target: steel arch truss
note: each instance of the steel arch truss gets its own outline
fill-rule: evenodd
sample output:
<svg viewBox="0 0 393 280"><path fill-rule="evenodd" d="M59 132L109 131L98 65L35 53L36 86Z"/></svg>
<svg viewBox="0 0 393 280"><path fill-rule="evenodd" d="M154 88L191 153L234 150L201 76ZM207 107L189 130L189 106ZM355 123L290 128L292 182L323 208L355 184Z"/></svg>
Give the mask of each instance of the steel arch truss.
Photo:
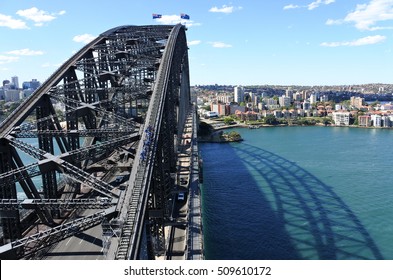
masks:
<svg viewBox="0 0 393 280"><path fill-rule="evenodd" d="M121 238L126 241L126 257L132 252L136 259L141 245L142 226L148 225L147 235L156 241L154 250L161 251L164 247L164 223L168 213L167 201L171 185L170 174L175 171L175 140L178 126L185 118L185 111L189 104L189 88L187 47L184 26L155 26L120 26L103 33L73 56L48 78L46 82L20 105L0 126L0 222L3 231L1 253L14 248L19 258L27 252L32 253L31 244L39 244L36 249L65 238L75 231L75 225L66 214L64 209L76 211L82 209L108 209L78 221L78 229L83 230L96 224L107 216L116 216L125 223ZM128 170L130 178L124 191L116 187L109 181L117 169ZM23 235L29 225L38 221L53 229L41 234L30 233L31 237L27 238ZM119 168L118 156L121 152L128 160ZM106 203L94 201L96 195L107 197ZM133 233L128 237L127 232L129 224L133 226ZM135 215L128 215L132 209L137 209ZM150 137L146 129L151 129Z"/></svg>

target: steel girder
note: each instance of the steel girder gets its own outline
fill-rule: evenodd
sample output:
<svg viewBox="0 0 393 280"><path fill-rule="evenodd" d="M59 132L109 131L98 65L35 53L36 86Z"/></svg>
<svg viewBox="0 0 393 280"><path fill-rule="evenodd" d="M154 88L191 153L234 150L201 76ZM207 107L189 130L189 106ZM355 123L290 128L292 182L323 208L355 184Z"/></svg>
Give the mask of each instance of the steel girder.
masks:
<svg viewBox="0 0 393 280"><path fill-rule="evenodd" d="M133 190L130 194L130 205L122 211L124 223L118 249L115 256L116 259L138 259L141 251L142 236L147 223L148 227L147 233L149 242L156 251L147 255L151 256L161 252L165 249L164 221L167 217L167 193L170 187L170 171L174 169L176 161L174 146L174 135L177 131L177 118L176 111L186 111L190 101L189 97L189 85L188 80L180 80L182 69L188 67L187 56L187 46L184 27L178 24L172 30L167 42L155 83L154 90L150 101L145 123L145 129L142 135L136 158L137 165L134 163L132 176L134 180ZM183 81L188 84L182 87L188 90L180 97L180 85ZM182 102L186 107L178 110L179 98L187 100ZM148 140L152 140L150 146Z"/></svg>
<svg viewBox="0 0 393 280"><path fill-rule="evenodd" d="M68 236L68 231L49 230L44 234L33 235L26 244L22 239L19 212L22 202L15 207L15 200L20 201L16 193L19 186L30 201L24 205L32 208L44 223L51 224L51 217L59 217L59 210L64 209L64 205L75 209L84 208L94 208L94 201L79 202L61 192L64 188L76 190L81 183L110 198L110 204L98 204L97 208L108 207L119 200L115 211L99 212L100 218L118 213L118 218L124 220L121 241L126 241L126 258L138 258L142 228L146 221L152 226L148 234L160 242L155 250L164 248L164 236L163 225L168 212L167 199L171 184L169 174L175 166L174 136L183 111L189 102L189 80L182 77L188 72L187 49L184 26L121 26L107 31L88 44L66 62L32 95L0 125L0 167L2 210L12 204L5 213L2 224L12 248L28 248L29 253L44 246L46 240L60 240ZM112 186L84 170L90 164L101 158L95 155L104 153L108 156L117 149L145 137L144 129L150 126L156 131L146 162L141 162L140 154L144 148L141 142L133 163L129 187L124 192L114 191ZM92 225L88 220L82 219L77 231L73 226L73 234ZM30 154L37 162L26 161L20 152ZM42 191L32 179L42 176ZM148 214L156 210L164 214L158 218ZM65 176L71 178L74 183L64 180ZM130 226L134 232L127 233ZM138 124L144 122L144 128Z"/></svg>

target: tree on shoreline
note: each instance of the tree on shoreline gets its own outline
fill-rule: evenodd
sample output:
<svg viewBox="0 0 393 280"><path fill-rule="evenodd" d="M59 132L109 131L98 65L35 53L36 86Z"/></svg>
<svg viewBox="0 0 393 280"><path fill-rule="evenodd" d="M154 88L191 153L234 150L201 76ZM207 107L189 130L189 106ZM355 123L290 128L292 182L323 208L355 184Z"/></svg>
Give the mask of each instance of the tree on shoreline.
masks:
<svg viewBox="0 0 393 280"><path fill-rule="evenodd" d="M279 123L275 116L273 115L268 115L264 118L264 122L269 125L277 125Z"/></svg>

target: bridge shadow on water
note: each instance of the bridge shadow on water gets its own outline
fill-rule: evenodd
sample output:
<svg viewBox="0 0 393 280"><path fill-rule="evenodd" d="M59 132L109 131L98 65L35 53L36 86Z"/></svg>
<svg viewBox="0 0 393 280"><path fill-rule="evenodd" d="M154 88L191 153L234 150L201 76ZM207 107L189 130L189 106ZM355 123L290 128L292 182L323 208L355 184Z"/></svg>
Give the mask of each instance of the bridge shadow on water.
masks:
<svg viewBox="0 0 393 280"><path fill-rule="evenodd" d="M209 166L208 162L204 163L205 173L207 168L223 169L220 177L204 178L209 181L203 190L204 194L205 230L205 243L207 258L218 259L319 259L323 260L336 259L384 259L370 235L357 217L338 195L334 191L332 187L325 184L315 176L295 163L268 151L244 143L236 144L236 149L231 145L225 145L222 161L218 166ZM213 195L209 189L224 183L226 187ZM227 209L220 209L220 199L227 200ZM234 198L231 202L230 192L235 192ZM219 216L227 217L227 221L222 220ZM236 174L226 174L226 167L228 171ZM229 181L225 181L226 176L230 177ZM222 240L219 236L227 236ZM214 212L219 215L210 215ZM218 228L217 232L212 228Z"/></svg>

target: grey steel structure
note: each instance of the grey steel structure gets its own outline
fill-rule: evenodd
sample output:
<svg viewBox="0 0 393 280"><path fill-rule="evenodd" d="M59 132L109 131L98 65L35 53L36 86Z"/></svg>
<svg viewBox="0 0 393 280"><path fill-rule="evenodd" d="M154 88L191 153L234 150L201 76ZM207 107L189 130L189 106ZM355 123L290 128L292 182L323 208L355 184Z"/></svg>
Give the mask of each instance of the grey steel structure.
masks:
<svg viewBox="0 0 393 280"><path fill-rule="evenodd" d="M176 145L179 127L183 127L190 101L188 57L185 27L179 24L174 26L120 26L104 32L67 61L32 95L21 104L0 126L0 220L2 231L0 259L25 258L50 245L85 229L102 223L104 234L111 238L112 231L106 230L106 226L115 227L120 237L113 254L107 257L114 259L141 259L141 252L146 252L144 258L150 258L165 251L164 225L170 214L169 198L176 166ZM118 169L126 172L129 177L121 188L110 178ZM31 224L45 225L44 230L31 233ZM95 209L93 214L83 216L82 209ZM115 154L121 154L123 158L113 158ZM23 196L17 194L22 190Z"/></svg>

